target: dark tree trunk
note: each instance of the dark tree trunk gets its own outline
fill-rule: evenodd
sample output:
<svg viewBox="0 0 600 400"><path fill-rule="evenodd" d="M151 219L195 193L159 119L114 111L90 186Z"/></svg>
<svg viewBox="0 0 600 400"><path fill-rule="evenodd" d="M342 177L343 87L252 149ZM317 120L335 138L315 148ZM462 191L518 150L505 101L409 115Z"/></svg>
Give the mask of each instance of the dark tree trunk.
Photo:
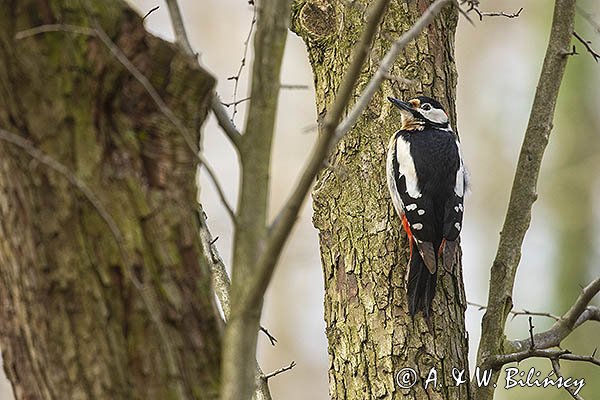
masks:
<svg viewBox="0 0 600 400"><path fill-rule="evenodd" d="M407 312L405 276L408 259L408 245L405 236L400 234L400 221L393 209L385 183L385 156L389 138L400 126L399 115L385 99L388 95L408 99L418 93L424 93L440 100L450 112L452 123L456 127L455 101L456 73L454 62L454 33L457 21L456 9L448 6L414 43L410 44L393 68L393 74L401 79L386 81L374 98L355 128L340 144L319 178L314 191L314 223L319 231L325 282L325 313L330 358L329 373L331 399L469 399L468 382L456 388L452 376L452 368L464 369L468 381L468 344L464 318L466 306L460 261L452 274L440 270L431 331L420 315L413 320ZM318 113L321 118L328 110L364 23L368 1L306 0L294 3L293 29L305 40L314 74ZM394 1L381 27L372 52L359 81L356 93L360 92L374 72L390 44L390 40L405 32L432 2L423 0L406 2ZM412 389L401 389L395 382L396 373L406 367L417 370L419 381ZM423 385L432 366L437 369L437 385L424 389Z"/></svg>
<svg viewBox="0 0 600 400"><path fill-rule="evenodd" d="M211 293L209 269L202 256L198 235L196 159L180 133L159 110L137 80L114 57L97 37L68 32L49 32L17 40L14 33L43 24L68 24L91 27L93 17L149 80L176 115L194 133L197 144L200 127L205 118L215 80L167 43L146 33L141 18L120 1L3 0L0 5L0 128L16 133L65 166L94 192L99 202L115 220L123 239L119 245L96 207L64 177L8 142L0 142L0 337L5 369L18 399L216 399L219 383L220 328ZM91 11L81 7L90 3Z"/></svg>

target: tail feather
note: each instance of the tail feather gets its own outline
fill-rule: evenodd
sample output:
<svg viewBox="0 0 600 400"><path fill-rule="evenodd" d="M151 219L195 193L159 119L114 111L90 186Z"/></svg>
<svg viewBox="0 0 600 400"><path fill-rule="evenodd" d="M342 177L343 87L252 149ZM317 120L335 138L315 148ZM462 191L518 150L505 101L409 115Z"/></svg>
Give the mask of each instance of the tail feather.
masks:
<svg viewBox="0 0 600 400"><path fill-rule="evenodd" d="M413 316L422 311L425 318L428 319L431 314L431 308L435 292L437 280L437 273L431 274L427 268L419 252L415 251L411 256L408 278L408 301L409 313Z"/></svg>

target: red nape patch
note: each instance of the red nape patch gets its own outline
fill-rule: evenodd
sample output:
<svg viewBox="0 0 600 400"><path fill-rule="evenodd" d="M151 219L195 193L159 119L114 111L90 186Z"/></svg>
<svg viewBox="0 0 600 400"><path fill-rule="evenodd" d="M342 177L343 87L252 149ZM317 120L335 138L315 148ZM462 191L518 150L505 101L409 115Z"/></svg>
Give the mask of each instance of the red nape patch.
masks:
<svg viewBox="0 0 600 400"><path fill-rule="evenodd" d="M407 234L409 242L410 250L410 256L412 257L413 246L413 242L412 238L413 236L410 227L409 223L405 215L402 215L402 224L403 228Z"/></svg>

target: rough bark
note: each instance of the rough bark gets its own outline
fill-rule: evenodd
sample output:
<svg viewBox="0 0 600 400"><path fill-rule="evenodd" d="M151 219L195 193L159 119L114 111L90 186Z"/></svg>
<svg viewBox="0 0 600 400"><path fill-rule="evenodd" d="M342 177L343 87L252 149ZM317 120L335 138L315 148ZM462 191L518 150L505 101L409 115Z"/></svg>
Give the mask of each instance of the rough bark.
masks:
<svg viewBox="0 0 600 400"><path fill-rule="evenodd" d="M469 399L468 383L455 388L451 368L463 369L468 380L468 346L464 320L466 306L460 261L452 273L440 271L431 331L420 315L413 320L407 312L405 276L408 259L408 246L405 235L400 233L400 222L393 209L385 184L385 157L388 139L399 126L399 115L385 99L389 96L408 98L422 92L440 100L449 111L454 127L456 121L454 104L456 80L454 60L454 35L457 19L456 9L447 7L442 14L415 42L408 46L392 72L403 79L392 79L385 82L355 127L339 145L318 180L313 193L314 207L314 225L318 228L325 283L325 314L330 360L329 380L331 399L407 398L412 399ZM319 120L325 115L348 62L348 58L363 26L368 1L309 0L295 2L293 9L293 30L305 40L314 75ZM361 75L355 94L359 93L376 69L391 40L406 31L431 2L422 0L413 2L393 2L382 24L371 55ZM396 374L404 367L416 369L419 382L411 389L401 389L395 382ZM437 369L437 383L424 390L424 384L432 366Z"/></svg>
<svg viewBox="0 0 600 400"><path fill-rule="evenodd" d="M220 329L211 294L209 269L201 256L197 215L196 158L177 129L161 113L139 83L108 51L98 38L66 32L51 32L15 41L15 32L44 24L68 24L91 26L90 18L97 18L100 25L151 82L171 109L197 137L209 105L215 80L173 46L146 33L140 17L119 0L89 2L91 11L81 7L88 2L49 0L13 0L0 3L0 128L17 133L70 170L75 177L90 187L113 219L122 235L121 247L95 207L66 179L8 143L0 141L0 336L5 369L17 399L211 399L217 397L219 382ZM141 281L142 291L134 286L133 281Z"/></svg>

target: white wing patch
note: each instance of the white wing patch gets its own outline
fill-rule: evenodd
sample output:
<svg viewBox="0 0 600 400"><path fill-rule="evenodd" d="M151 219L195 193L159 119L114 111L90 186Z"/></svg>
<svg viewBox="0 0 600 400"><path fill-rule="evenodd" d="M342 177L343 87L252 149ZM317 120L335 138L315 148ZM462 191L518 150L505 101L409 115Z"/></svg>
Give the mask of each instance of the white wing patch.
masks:
<svg viewBox="0 0 600 400"><path fill-rule="evenodd" d="M399 216L403 216L403 203L398 192L394 175L393 166L394 149L395 135L393 135L391 139L390 143L388 147L388 151L386 167L386 174L388 187L389 189L394 207Z"/></svg>
<svg viewBox="0 0 600 400"><path fill-rule="evenodd" d="M463 197L465 192L466 175L460 145L458 141L455 141L456 145L458 149L460 162L459 167L456 174L456 178L454 190L455 194L460 197Z"/></svg>
<svg viewBox="0 0 600 400"><path fill-rule="evenodd" d="M421 197L421 194L419 189L416 171L413 159L410 154L410 143L406 142L400 135L396 141L396 153L399 169L399 173L405 177L406 187L408 195L414 199Z"/></svg>

